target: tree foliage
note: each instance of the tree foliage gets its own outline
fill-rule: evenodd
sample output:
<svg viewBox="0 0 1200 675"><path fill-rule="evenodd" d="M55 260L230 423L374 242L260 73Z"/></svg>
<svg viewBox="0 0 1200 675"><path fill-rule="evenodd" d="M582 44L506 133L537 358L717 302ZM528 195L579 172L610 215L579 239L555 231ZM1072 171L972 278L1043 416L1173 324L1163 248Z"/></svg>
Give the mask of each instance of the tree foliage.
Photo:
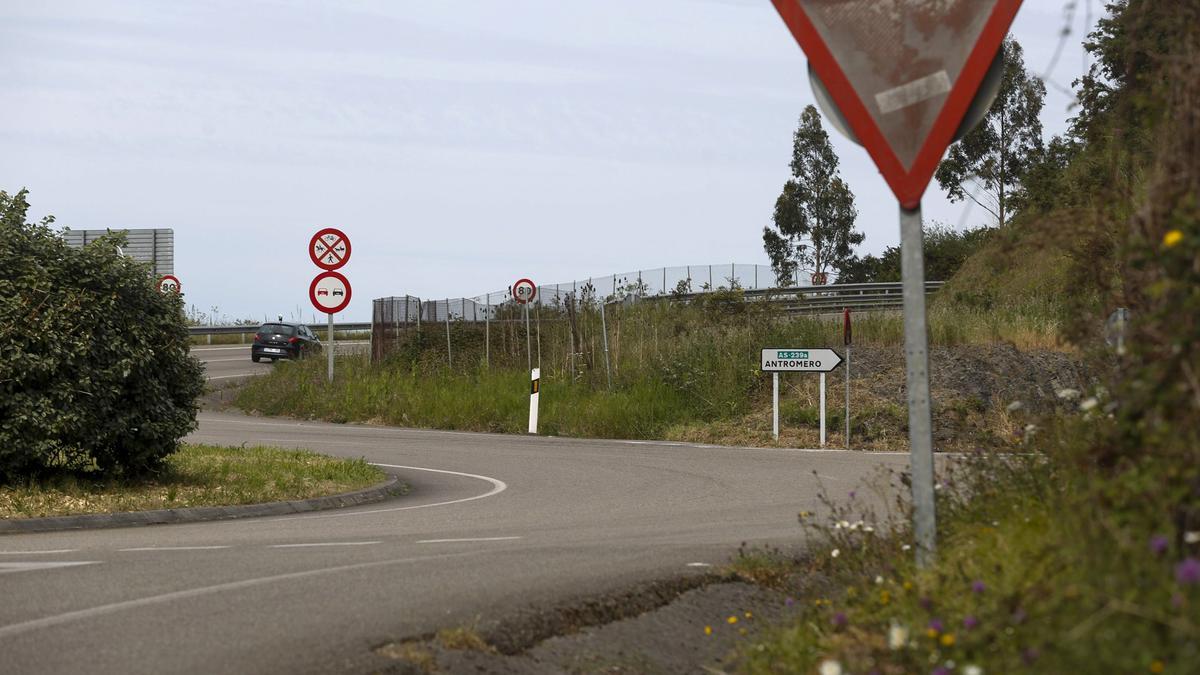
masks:
<svg viewBox="0 0 1200 675"><path fill-rule="evenodd" d="M967 259L983 246L993 232L988 228L979 228L959 232L943 224L935 223L925 229L923 235L923 247L926 278L932 280L946 280L953 276ZM868 255L861 258L854 257L844 262L839 269L838 283L901 282L901 250L899 246L890 246L880 256Z"/></svg>
<svg viewBox="0 0 1200 675"><path fill-rule="evenodd" d="M51 216L38 223L25 222L28 206L25 190L11 196L0 190L0 483L61 472L139 473L154 469L166 456L177 449L179 439L193 429L204 382L201 365L189 355L188 336L180 296L159 294L147 267L118 253L124 237L113 234L79 249L69 247L51 227Z"/></svg>
<svg viewBox="0 0 1200 675"><path fill-rule="evenodd" d="M815 107L809 104L803 111L793 141L792 178L787 181L775 204L772 227L765 227L763 233L764 246L780 284L789 283L801 269L821 274L836 269L853 255L851 247L862 242L865 235L853 230L857 214L852 193L839 175L837 158Z"/></svg>
<svg viewBox="0 0 1200 675"><path fill-rule="evenodd" d="M1003 45L1003 74L999 93L982 122L951 147L947 156L938 167L935 177L952 202L970 199L990 213L1001 228L1008 222L1012 209L1010 198L1020 187L1029 166L1039 158L1043 148L1040 114L1045 96L1045 85L1026 70L1021 45L1009 37Z"/></svg>

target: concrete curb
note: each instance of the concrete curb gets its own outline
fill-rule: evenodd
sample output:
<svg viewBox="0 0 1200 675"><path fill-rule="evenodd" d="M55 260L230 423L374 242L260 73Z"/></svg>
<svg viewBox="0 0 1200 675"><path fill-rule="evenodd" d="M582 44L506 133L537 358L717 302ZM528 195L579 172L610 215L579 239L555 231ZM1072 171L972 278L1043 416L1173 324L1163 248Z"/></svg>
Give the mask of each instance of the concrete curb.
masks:
<svg viewBox="0 0 1200 675"><path fill-rule="evenodd" d="M278 516L374 503L403 494L404 488L396 475L387 481L359 491L303 500L241 505L188 508L36 518L0 520L0 535L9 534L109 528L222 520L253 517Z"/></svg>

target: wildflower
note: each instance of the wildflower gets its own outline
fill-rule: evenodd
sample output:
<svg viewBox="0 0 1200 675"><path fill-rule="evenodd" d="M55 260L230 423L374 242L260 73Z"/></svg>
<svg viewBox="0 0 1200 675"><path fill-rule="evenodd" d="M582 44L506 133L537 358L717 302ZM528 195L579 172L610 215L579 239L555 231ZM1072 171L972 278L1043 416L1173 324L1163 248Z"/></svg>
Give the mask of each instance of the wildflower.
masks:
<svg viewBox="0 0 1200 675"><path fill-rule="evenodd" d="M744 615L746 619L751 619L752 617L752 613L748 611L744 613Z"/></svg>
<svg viewBox="0 0 1200 675"><path fill-rule="evenodd" d="M736 624L738 621L738 617L732 615L727 618L727 623L731 624Z"/></svg>
<svg viewBox="0 0 1200 675"><path fill-rule="evenodd" d="M875 584L877 585L881 585L884 583L884 579L881 575L877 575L874 580Z"/></svg>
<svg viewBox="0 0 1200 675"><path fill-rule="evenodd" d="M912 582L908 580L905 580L902 585L903 590L910 590L914 587L913 586Z"/></svg>
<svg viewBox="0 0 1200 675"><path fill-rule="evenodd" d="M974 593L979 594L983 593L986 589L986 584L981 580L976 580L972 583L971 588Z"/></svg>
<svg viewBox="0 0 1200 675"><path fill-rule="evenodd" d="M832 622L835 627L841 628L846 626L848 622L848 618L844 612L837 612L834 616Z"/></svg>
<svg viewBox="0 0 1200 675"><path fill-rule="evenodd" d="M1093 409L1099 404L1099 400L1095 397L1089 397L1080 403L1079 407L1081 411L1087 412Z"/></svg>
<svg viewBox="0 0 1200 675"><path fill-rule="evenodd" d="M1165 669L1165 663L1157 658L1150 663L1149 668L1150 672L1158 674L1159 673L1163 673Z"/></svg>
<svg viewBox="0 0 1200 675"><path fill-rule="evenodd" d="M979 666L973 664L969 664L964 667L963 671L963 675L983 675L983 669Z"/></svg>
<svg viewBox="0 0 1200 675"><path fill-rule="evenodd" d="M932 671L931 675L951 675L951 670L943 666L940 666Z"/></svg>
<svg viewBox="0 0 1200 675"><path fill-rule="evenodd" d="M1038 649L1031 647L1023 651L1022 656L1023 662L1027 665L1032 665L1040 655L1040 653Z"/></svg>
<svg viewBox="0 0 1200 675"><path fill-rule="evenodd" d="M1017 400L1010 403L1005 409L1009 412L1015 412L1023 407L1023 402Z"/></svg>
<svg viewBox="0 0 1200 675"><path fill-rule="evenodd" d="M850 527L850 523L845 520L840 520L835 525L835 529L846 529Z"/></svg>
<svg viewBox="0 0 1200 675"><path fill-rule="evenodd" d="M808 511L802 511L798 514L800 519L809 518L812 514L812 513Z"/></svg>
<svg viewBox="0 0 1200 675"><path fill-rule="evenodd" d="M880 591L879 602L883 605L887 605L890 601L890 593L886 590Z"/></svg>
<svg viewBox="0 0 1200 675"><path fill-rule="evenodd" d="M1181 585L1192 585L1200 583L1200 559L1189 557L1177 565L1175 569L1175 575L1177 583Z"/></svg>
<svg viewBox="0 0 1200 675"><path fill-rule="evenodd" d="M1164 536L1159 534L1151 537L1149 545L1151 552L1157 555L1161 555L1166 552L1169 546L1169 540Z"/></svg>
<svg viewBox="0 0 1200 675"><path fill-rule="evenodd" d="M793 607L795 600L791 597L787 597L785 600L785 606L789 607Z"/></svg>
<svg viewBox="0 0 1200 675"><path fill-rule="evenodd" d="M873 533L874 532L874 528L872 526L868 525L862 528L863 532L869 533Z"/></svg>
<svg viewBox="0 0 1200 675"><path fill-rule="evenodd" d="M833 660L824 660L819 667L819 675L842 675L843 671L840 662Z"/></svg>
<svg viewBox="0 0 1200 675"><path fill-rule="evenodd" d="M1036 431L1037 427L1035 424L1029 423L1024 428L1024 433L1027 435L1032 434Z"/></svg>
<svg viewBox="0 0 1200 675"><path fill-rule="evenodd" d="M830 554L832 558L837 558L840 554L840 549L833 549Z"/></svg>
<svg viewBox="0 0 1200 675"><path fill-rule="evenodd" d="M943 623L938 619L935 618L928 623L927 635L932 638L937 637L944 629Z"/></svg>
<svg viewBox="0 0 1200 675"><path fill-rule="evenodd" d="M919 599L919 604L924 610L928 611L932 608L933 604L932 600L929 597L925 596Z"/></svg>
<svg viewBox="0 0 1200 675"><path fill-rule="evenodd" d="M849 499L854 499L856 496L856 491L852 490L848 493Z"/></svg>
<svg viewBox="0 0 1200 675"><path fill-rule="evenodd" d="M1184 534L1184 539L1185 543L1190 544L1194 544L1200 542L1200 531L1189 531Z"/></svg>
<svg viewBox="0 0 1200 675"><path fill-rule="evenodd" d="M706 636L711 636L713 631L711 625L706 625L704 628L704 632Z"/></svg>
<svg viewBox="0 0 1200 675"><path fill-rule="evenodd" d="M1023 621L1027 618L1027 614L1022 608L1018 608L1012 615L1012 623L1017 624L1023 623Z"/></svg>
<svg viewBox="0 0 1200 675"><path fill-rule="evenodd" d="M1163 238L1163 244L1167 247L1173 247L1179 243L1183 238L1183 233L1177 229L1172 229L1165 234Z"/></svg>
<svg viewBox="0 0 1200 675"><path fill-rule="evenodd" d="M940 641L942 645L946 647L950 647L954 645L956 640L954 635L950 633L946 633L941 636Z"/></svg>
<svg viewBox="0 0 1200 675"><path fill-rule="evenodd" d="M860 520L850 525L849 529L853 531L857 530L864 525L864 521Z"/></svg>
<svg viewBox="0 0 1200 675"><path fill-rule="evenodd" d="M911 550L911 546L907 544L905 544L901 546L902 551L907 551Z"/></svg>
<svg viewBox="0 0 1200 675"><path fill-rule="evenodd" d="M975 616L969 615L963 618L963 625L965 629L969 630L974 628L979 625L979 621Z"/></svg>
<svg viewBox="0 0 1200 675"><path fill-rule="evenodd" d="M1080 393L1079 390L1068 388L1064 388L1056 391L1057 397L1063 400L1073 400L1079 397Z"/></svg>
<svg viewBox="0 0 1200 675"><path fill-rule="evenodd" d="M890 649L895 650L903 648L908 643L909 635L907 628L893 621L890 626L888 634L888 645Z"/></svg>

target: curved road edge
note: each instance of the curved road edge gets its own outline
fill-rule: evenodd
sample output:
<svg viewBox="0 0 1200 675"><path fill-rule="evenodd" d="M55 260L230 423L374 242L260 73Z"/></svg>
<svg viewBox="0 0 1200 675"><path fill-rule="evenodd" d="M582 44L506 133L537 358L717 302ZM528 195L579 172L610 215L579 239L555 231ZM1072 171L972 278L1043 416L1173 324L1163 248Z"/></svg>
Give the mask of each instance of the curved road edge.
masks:
<svg viewBox="0 0 1200 675"><path fill-rule="evenodd" d="M6 534L111 528L148 525L187 523L255 517L278 516L372 504L405 494L407 487L395 474L388 481L357 491L307 499L253 504L154 510L6 520L0 521L0 535Z"/></svg>

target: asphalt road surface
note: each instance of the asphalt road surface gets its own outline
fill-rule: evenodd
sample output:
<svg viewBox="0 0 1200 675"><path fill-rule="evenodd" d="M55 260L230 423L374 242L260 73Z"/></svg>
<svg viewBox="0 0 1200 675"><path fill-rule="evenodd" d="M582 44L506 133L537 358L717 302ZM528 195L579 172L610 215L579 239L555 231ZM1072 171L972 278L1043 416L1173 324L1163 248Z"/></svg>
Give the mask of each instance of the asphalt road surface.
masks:
<svg viewBox="0 0 1200 675"><path fill-rule="evenodd" d="M191 441L226 444L255 443L311 449L333 455L364 457L401 476L412 488L410 495L381 504L305 515L192 524L2 536L0 546L0 673L314 673L367 671L384 664L370 649L384 642L536 604L620 588L636 581L696 572L692 563L722 564L740 542L797 543L796 511L817 508L818 479L834 494L845 494L880 465L905 466L906 455L757 449L425 431L257 418L225 413L204 413ZM237 367L215 349L199 349L214 377L254 372L249 361Z"/></svg>

